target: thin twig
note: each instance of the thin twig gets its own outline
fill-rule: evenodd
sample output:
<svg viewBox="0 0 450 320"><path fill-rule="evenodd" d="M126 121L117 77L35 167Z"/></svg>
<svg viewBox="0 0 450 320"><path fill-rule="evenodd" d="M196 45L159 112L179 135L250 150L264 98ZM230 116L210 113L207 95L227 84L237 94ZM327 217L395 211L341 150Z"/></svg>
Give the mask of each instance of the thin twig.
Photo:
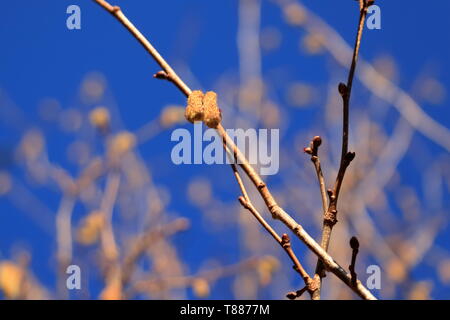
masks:
<svg viewBox="0 0 450 320"><path fill-rule="evenodd" d="M352 279L352 284L356 284L357 279L357 275L355 270L356 262L357 255L359 251L359 242L356 237L352 237L350 241L350 246L352 249L352 254L351 263L349 267Z"/></svg>
<svg viewBox="0 0 450 320"><path fill-rule="evenodd" d="M235 164L231 164L232 169L234 174L242 193L242 197L239 197L239 201L243 207L249 211L258 221L272 236L275 240L285 251L294 264L294 268L301 276L304 281L310 292L314 291L312 280L302 265L293 251L291 246L291 242L289 237L287 234L283 234L281 238L276 232L267 222L253 205L249 197L240 175Z"/></svg>
<svg viewBox="0 0 450 320"><path fill-rule="evenodd" d="M327 254L315 240L287 213L279 206L273 197L265 183L251 165L226 132L220 123L216 129L219 135L225 142L229 149L235 154L239 164L258 190L273 218L281 221L323 261L329 271L333 273L362 298L367 299L376 299L359 281L356 286L351 286L351 278L349 274ZM159 74L158 78L164 78L174 83L185 96L189 96L192 91L178 76L169 65L143 35L138 31L117 6L112 6L104 0L93 0L110 13L129 30L132 35L141 43L146 50L155 60L160 65L164 72Z"/></svg>
<svg viewBox="0 0 450 320"><path fill-rule="evenodd" d="M367 90L397 110L402 117L415 129L450 153L450 130L429 116L413 98L413 97L402 89L395 83L379 71L370 63L360 58L358 65L359 71L356 75ZM304 27L310 33L319 35L327 41L323 41L323 48L328 51L333 58L342 66L347 66L353 50L345 40L330 26L323 20L305 7L302 3L295 1L296 5L303 11L308 18ZM280 5L280 7L284 7L285 1L277 1Z"/></svg>
<svg viewBox="0 0 450 320"><path fill-rule="evenodd" d="M288 292L286 295L287 298L291 300L295 300L297 298L301 297L302 294L308 290L307 286L306 286L301 289L296 291L297 292Z"/></svg>
<svg viewBox="0 0 450 320"><path fill-rule="evenodd" d="M142 45L160 66L164 70L159 72L154 75L155 78L163 79L171 81L174 84L187 96L189 96L192 90L183 82L172 68L146 38L128 19L121 10L119 6L113 6L106 1L102 0L93 0L114 16Z"/></svg>
<svg viewBox="0 0 450 320"><path fill-rule="evenodd" d="M258 221L272 236L281 246L286 252L294 264L294 268L302 277L305 283L308 288L312 285L312 280L305 270L293 251L291 245L290 239L288 235L284 233L281 238L276 232L267 222L257 210L253 205L249 197L243 181L235 164L231 162L231 166L234 175L240 188L242 195L239 199L239 201L243 207L249 211ZM227 149L225 144L225 148L228 152L229 156L231 151ZM235 158L236 156L234 153L233 155Z"/></svg>
<svg viewBox="0 0 450 320"><path fill-rule="evenodd" d="M332 230L337 221L337 208L338 200L345 173L347 168L355 156L355 152L348 152L349 124L349 107L354 75L358 59L363 30L368 8L372 1L368 0L360 0L360 14L358 28L353 53L352 61L346 84L340 83L338 88L343 100L343 128L342 143L341 158L338 172L333 189L328 191L330 203L324 215L321 244L322 248L327 251L329 246ZM316 272L315 279L318 279L319 285L317 291L313 294L313 299L320 299L321 279L325 276L323 262L318 260L316 267Z"/></svg>
<svg viewBox="0 0 450 320"><path fill-rule="evenodd" d="M313 162L317 176L319 184L321 195L322 200L323 212L325 214L327 210L328 206L328 201L325 182L321 166L320 158L318 154L319 146L321 145L322 141L321 137L315 136L310 143L309 147L304 148L304 153L305 152L311 155L311 161Z"/></svg>

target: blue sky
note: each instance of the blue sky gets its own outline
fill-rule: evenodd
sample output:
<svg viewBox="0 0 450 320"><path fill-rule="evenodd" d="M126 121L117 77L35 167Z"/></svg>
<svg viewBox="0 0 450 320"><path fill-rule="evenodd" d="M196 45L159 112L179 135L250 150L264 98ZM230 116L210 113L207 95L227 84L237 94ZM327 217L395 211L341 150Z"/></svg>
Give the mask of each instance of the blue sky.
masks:
<svg viewBox="0 0 450 320"><path fill-rule="evenodd" d="M39 103L44 97L54 97L66 108L77 103L76 95L83 78L93 70L104 74L119 110L123 127L135 130L160 113L159 107L168 104L184 104L184 97L164 81L153 80L152 75L159 69L127 31L92 1L43 0L39 1L9 1L4 3L0 15L0 88L23 112L23 122L12 124L0 111L0 146L6 158L26 128L43 125L37 112ZM194 77L182 67L180 74L190 84L208 88L208 84L217 81L222 74L237 74L239 65L236 37L238 26L238 2L234 0L214 0L121 1L115 0L114 4L120 5L127 15L174 66L189 66ZM368 62L383 54L390 54L396 62L399 72L398 85L407 91L411 90L418 76L429 71L446 89L450 88L450 40L448 36L450 1L391 1L379 0L382 11L382 29L365 32L361 54ZM33 270L42 282L51 287L55 285L53 264L54 234L41 230L24 213L8 200L0 198L0 258L9 256L11 250L17 243L30 249L33 255ZM289 66L288 81L299 79L325 88L331 59L320 56L309 57L306 61L298 51L298 40L302 32L285 24L279 8L270 1L262 0L261 27L276 26L283 35L279 51L263 55L263 75L267 76L277 66ZM190 168L188 173L172 165L164 166L170 156L170 148L167 144L168 134L163 134L148 145L142 146L139 151L150 167L158 183L169 186L174 193L186 193L175 181L199 174L202 168ZM304 0L304 4L337 30L347 42L353 42L355 30L356 14L346 14L355 10L355 2L350 0ZM66 165L73 173L76 169L67 162L64 149L72 136L59 132L58 128L45 127L45 132L49 137L50 154L53 161ZM196 243L199 233L189 233L179 242L193 271L200 265L199 261L213 251L217 239L205 245L203 254L198 253L198 248L185 243ZM427 113L446 127L450 127L450 114L447 97L443 106L421 105ZM81 7L82 30L67 30L66 25L66 7L76 3ZM55 211L59 201L59 194L36 188L36 195ZM171 201L170 209L191 217L195 210L181 195L179 201ZM307 109L305 112L290 112L291 122L305 124L316 115ZM230 261L238 258L233 242L224 245L224 252ZM0 164L22 180L21 168L2 160ZM222 191L220 198L231 201L236 197L237 189ZM444 150L420 136L429 148L439 154L445 154ZM222 169L217 173L209 168L206 173L226 177L229 169ZM445 288L440 286L434 294L438 297L445 298ZM449 238L442 236L439 241L442 247L449 246ZM420 182L411 175L411 185L420 188ZM281 96L280 89L275 86L273 92L274 98ZM405 165L404 172L418 168ZM227 293L213 297L229 297ZM361 89L357 83L354 90Z"/></svg>

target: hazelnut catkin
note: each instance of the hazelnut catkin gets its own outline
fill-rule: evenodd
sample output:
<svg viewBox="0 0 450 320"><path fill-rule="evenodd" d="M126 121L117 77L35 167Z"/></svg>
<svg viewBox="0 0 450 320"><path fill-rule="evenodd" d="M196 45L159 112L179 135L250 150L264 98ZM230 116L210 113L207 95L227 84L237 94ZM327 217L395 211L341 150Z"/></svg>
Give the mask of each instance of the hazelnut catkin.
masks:
<svg viewBox="0 0 450 320"><path fill-rule="evenodd" d="M221 113L217 103L217 95L214 91L210 91L205 94L203 99L204 115L204 121L207 126L211 128L216 128L221 121Z"/></svg>
<svg viewBox="0 0 450 320"><path fill-rule="evenodd" d="M188 98L187 105L185 112L185 116L188 121L192 123L196 121L202 121L204 116L203 99L204 96L202 91L198 90L196 90L191 93Z"/></svg>

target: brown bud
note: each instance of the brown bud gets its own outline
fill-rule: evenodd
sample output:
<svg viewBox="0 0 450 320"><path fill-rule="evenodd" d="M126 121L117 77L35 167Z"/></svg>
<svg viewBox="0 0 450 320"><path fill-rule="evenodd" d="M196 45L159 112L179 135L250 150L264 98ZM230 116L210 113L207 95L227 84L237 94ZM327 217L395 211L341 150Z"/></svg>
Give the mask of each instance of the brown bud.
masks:
<svg viewBox="0 0 450 320"><path fill-rule="evenodd" d="M185 116L188 121L192 123L196 121L202 121L204 116L203 99L204 96L202 92L198 90L196 90L191 93L188 98L187 105L185 112Z"/></svg>
<svg viewBox="0 0 450 320"><path fill-rule="evenodd" d="M286 295L287 298L291 300L293 300L297 298L297 296L296 292L288 292Z"/></svg>
<svg viewBox="0 0 450 320"><path fill-rule="evenodd" d="M312 154L312 149L309 147L305 147L303 150L304 152L308 154Z"/></svg>
<svg viewBox="0 0 450 320"><path fill-rule="evenodd" d="M331 189L327 189L327 193L330 199L332 199L336 196L334 196L334 191Z"/></svg>
<svg viewBox="0 0 450 320"><path fill-rule="evenodd" d="M313 146L316 148L317 148L321 145L322 141L321 137L319 136L315 136L312 141L313 142Z"/></svg>
<svg viewBox="0 0 450 320"><path fill-rule="evenodd" d="M210 91L205 94L203 98L204 116L204 121L207 126L211 128L216 128L221 121L222 117L221 118L221 113L217 103L217 95L214 91Z"/></svg>
<svg viewBox="0 0 450 320"><path fill-rule="evenodd" d="M282 243L283 247L289 247L290 245L290 238L285 232L282 236Z"/></svg>
<svg viewBox="0 0 450 320"><path fill-rule="evenodd" d="M161 70L162 71L159 71L153 75L153 78L164 80L168 80L167 79L169 76L166 72Z"/></svg>
<svg viewBox="0 0 450 320"><path fill-rule="evenodd" d="M350 247L354 250L358 250L359 248L359 242L357 238L353 236L350 240Z"/></svg>
<svg viewBox="0 0 450 320"><path fill-rule="evenodd" d="M156 73L155 73L153 77L157 79L166 80L169 78L168 74L164 71L160 71Z"/></svg>
<svg viewBox="0 0 450 320"><path fill-rule="evenodd" d="M355 152L348 152L345 157L345 158L349 163L354 159L356 155Z"/></svg>
<svg viewBox="0 0 450 320"><path fill-rule="evenodd" d="M347 86L343 83L339 83L338 89L339 93L343 96L347 94L348 90Z"/></svg>

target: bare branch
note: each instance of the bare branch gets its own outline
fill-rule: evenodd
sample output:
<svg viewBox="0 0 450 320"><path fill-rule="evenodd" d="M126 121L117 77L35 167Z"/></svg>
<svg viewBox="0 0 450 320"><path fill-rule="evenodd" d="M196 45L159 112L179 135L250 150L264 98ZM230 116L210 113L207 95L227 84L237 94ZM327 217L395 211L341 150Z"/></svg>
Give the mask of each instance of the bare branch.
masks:
<svg viewBox="0 0 450 320"><path fill-rule="evenodd" d="M349 107L354 75L358 59L364 25L368 8L373 2L368 0L360 0L360 14L357 33L353 53L352 61L346 84L340 83L338 87L339 92L343 100L343 126L342 145L340 165L333 189L328 191L330 202L329 206L324 215L321 244L323 249L328 250L332 230L337 221L337 209L338 199L345 174L347 168L355 156L355 152L348 152L349 124ZM315 278L318 278L319 283L318 290L313 294L313 299L320 299L321 278L325 276L323 263L319 259L316 268L316 274Z"/></svg>
<svg viewBox="0 0 450 320"><path fill-rule="evenodd" d="M216 129L219 135L235 156L239 164L250 179L259 192L271 214L273 218L281 221L321 259L329 271L333 273L362 298L367 299L376 299L359 281L356 286L351 286L351 276L325 252L303 228L300 224L299 224L287 213L280 207L271 194L267 186L229 136L221 124L219 124ZM130 32L143 46L146 50L169 76L169 80L176 85L185 96L189 96L192 91L178 76L170 66L150 43L123 14L119 7L111 5L103 0L94 0L124 25Z"/></svg>

